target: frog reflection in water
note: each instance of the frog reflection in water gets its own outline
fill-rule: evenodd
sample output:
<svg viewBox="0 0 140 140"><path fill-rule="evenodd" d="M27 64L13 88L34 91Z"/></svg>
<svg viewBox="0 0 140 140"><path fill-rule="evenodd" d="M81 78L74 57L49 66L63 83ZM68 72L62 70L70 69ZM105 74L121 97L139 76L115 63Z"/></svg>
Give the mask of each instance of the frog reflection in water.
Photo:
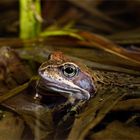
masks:
<svg viewBox="0 0 140 140"><path fill-rule="evenodd" d="M88 71L87 67L76 63L70 60L63 55L62 52L55 52L51 54L48 61L43 63L40 67L38 72L39 72L40 79L38 82L38 86L42 88L50 91L57 92L67 98L72 103L73 103L77 100L87 100L91 98L89 97L92 97L96 91L96 89L94 83L94 79L93 79Z"/></svg>

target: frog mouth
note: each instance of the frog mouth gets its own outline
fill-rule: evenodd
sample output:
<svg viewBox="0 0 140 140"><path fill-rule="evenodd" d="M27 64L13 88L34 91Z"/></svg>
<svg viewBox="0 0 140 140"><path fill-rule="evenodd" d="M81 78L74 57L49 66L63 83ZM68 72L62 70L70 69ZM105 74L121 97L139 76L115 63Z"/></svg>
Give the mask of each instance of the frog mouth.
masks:
<svg viewBox="0 0 140 140"><path fill-rule="evenodd" d="M78 86L71 87L71 86L64 83L57 83L56 81L52 81L44 79L40 79L39 84L42 88L43 87L46 91L47 90L51 91L56 92L67 98L72 97L79 100L88 100L90 97L90 93L87 91L78 87Z"/></svg>

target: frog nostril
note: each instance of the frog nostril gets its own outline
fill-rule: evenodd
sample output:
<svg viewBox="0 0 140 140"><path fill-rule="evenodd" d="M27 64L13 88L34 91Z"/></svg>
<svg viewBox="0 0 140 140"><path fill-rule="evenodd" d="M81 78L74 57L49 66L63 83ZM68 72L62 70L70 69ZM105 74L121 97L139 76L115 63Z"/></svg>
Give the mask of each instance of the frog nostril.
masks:
<svg viewBox="0 0 140 140"><path fill-rule="evenodd" d="M47 70L52 70L53 67L51 66L47 66Z"/></svg>
<svg viewBox="0 0 140 140"><path fill-rule="evenodd" d="M46 68L50 69L52 67L49 66Z"/></svg>

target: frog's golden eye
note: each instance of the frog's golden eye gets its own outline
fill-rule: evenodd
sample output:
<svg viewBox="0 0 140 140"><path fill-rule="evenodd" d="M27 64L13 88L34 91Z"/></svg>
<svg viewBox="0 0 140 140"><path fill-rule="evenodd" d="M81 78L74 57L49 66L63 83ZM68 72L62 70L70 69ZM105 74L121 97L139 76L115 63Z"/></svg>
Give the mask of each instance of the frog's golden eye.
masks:
<svg viewBox="0 0 140 140"><path fill-rule="evenodd" d="M65 65L61 67L61 68L63 75L69 78L71 78L77 75L78 73L78 69L75 65L69 64L65 64Z"/></svg>

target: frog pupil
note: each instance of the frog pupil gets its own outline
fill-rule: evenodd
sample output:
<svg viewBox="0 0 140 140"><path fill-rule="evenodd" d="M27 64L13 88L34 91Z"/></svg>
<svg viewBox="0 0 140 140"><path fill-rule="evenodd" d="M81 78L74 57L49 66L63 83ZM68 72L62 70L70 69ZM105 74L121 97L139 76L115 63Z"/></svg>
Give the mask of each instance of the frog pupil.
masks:
<svg viewBox="0 0 140 140"><path fill-rule="evenodd" d="M66 67L68 68L65 68L65 72L69 74L73 73L74 71L74 69L70 67Z"/></svg>

